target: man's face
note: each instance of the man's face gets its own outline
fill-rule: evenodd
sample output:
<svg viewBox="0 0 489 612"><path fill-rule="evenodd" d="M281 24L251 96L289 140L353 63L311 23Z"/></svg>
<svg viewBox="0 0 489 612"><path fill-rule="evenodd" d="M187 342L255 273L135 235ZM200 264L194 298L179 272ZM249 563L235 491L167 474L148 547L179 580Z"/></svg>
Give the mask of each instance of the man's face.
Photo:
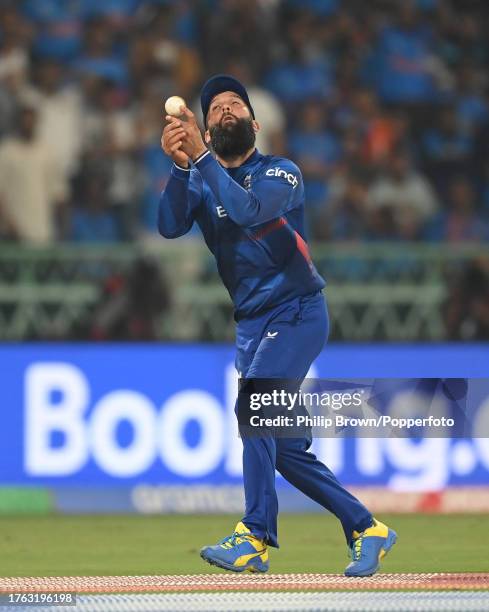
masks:
<svg viewBox="0 0 489 612"><path fill-rule="evenodd" d="M207 124L209 129L216 125L220 126L227 125L234 120L242 118L251 118L250 110L240 96L234 92L228 91L217 95L212 100L209 109L207 119Z"/></svg>
<svg viewBox="0 0 489 612"><path fill-rule="evenodd" d="M207 117L207 130L205 134L206 142L210 142L216 154L223 159L230 160L244 154L254 146L255 140L255 133L258 129L258 123L253 120L249 109L245 103L236 93L228 91L217 95L212 99Z"/></svg>

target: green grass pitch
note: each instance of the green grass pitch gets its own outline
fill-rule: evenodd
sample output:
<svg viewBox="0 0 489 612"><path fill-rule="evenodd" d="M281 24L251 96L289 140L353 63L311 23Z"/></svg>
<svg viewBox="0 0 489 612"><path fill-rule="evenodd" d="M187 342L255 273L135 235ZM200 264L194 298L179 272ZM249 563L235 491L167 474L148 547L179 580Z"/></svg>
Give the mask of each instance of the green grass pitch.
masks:
<svg viewBox="0 0 489 612"><path fill-rule="evenodd" d="M0 576L146 575L214 573L222 571L203 562L197 553L203 545L214 543L232 531L238 517L216 515L184 516L180 515L144 516L99 515L95 516L0 516ZM489 558L487 546L487 516L467 515L383 515L378 517L398 532L399 540L381 567L386 572L489 572ZM346 547L338 521L331 516L318 514L299 515L281 514L279 521L280 550L271 550L271 573L341 573L348 562Z"/></svg>

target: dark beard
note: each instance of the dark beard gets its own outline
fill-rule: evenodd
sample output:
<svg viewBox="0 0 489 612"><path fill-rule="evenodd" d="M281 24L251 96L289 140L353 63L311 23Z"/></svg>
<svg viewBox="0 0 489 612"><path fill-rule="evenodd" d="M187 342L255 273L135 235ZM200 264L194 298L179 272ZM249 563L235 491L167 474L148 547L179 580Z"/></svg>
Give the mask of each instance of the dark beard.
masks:
<svg viewBox="0 0 489 612"><path fill-rule="evenodd" d="M216 125L210 128L211 143L213 149L217 156L227 161L233 160L241 156L254 147L256 138L251 119L237 119L235 123L220 125Z"/></svg>

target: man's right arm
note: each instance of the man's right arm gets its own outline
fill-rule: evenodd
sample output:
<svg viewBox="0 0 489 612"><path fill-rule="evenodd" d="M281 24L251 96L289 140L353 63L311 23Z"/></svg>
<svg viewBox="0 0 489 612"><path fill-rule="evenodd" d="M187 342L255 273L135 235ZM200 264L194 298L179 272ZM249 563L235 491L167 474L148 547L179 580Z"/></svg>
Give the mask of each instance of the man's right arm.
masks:
<svg viewBox="0 0 489 612"><path fill-rule="evenodd" d="M170 178L165 188L160 197L158 213L158 229L160 234L166 238L176 238L185 234L191 229L194 219L194 213L197 207L200 206L202 198L202 187L200 176L189 169L182 168L174 164L172 168Z"/></svg>
<svg viewBox="0 0 489 612"><path fill-rule="evenodd" d="M185 130L181 127L179 122L167 116L168 123L164 127L161 139L161 145L163 150L174 162L169 180L160 197L158 213L158 227L160 234L167 238L175 238L185 234L192 228L195 210L202 202L202 181L198 173L190 169L190 161L188 155L181 149L182 141L185 135Z"/></svg>

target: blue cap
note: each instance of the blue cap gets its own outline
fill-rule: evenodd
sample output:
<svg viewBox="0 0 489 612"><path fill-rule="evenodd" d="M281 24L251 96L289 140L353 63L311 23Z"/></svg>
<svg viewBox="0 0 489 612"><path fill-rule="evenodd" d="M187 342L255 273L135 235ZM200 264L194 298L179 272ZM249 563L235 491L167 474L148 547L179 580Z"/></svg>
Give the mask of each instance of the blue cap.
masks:
<svg viewBox="0 0 489 612"><path fill-rule="evenodd" d="M248 107L254 120L255 115L246 90L242 83L230 75L223 74L219 74L210 78L203 86L201 92L201 106L205 125L207 125L207 116L212 99L217 95L226 91L231 91L239 95Z"/></svg>

